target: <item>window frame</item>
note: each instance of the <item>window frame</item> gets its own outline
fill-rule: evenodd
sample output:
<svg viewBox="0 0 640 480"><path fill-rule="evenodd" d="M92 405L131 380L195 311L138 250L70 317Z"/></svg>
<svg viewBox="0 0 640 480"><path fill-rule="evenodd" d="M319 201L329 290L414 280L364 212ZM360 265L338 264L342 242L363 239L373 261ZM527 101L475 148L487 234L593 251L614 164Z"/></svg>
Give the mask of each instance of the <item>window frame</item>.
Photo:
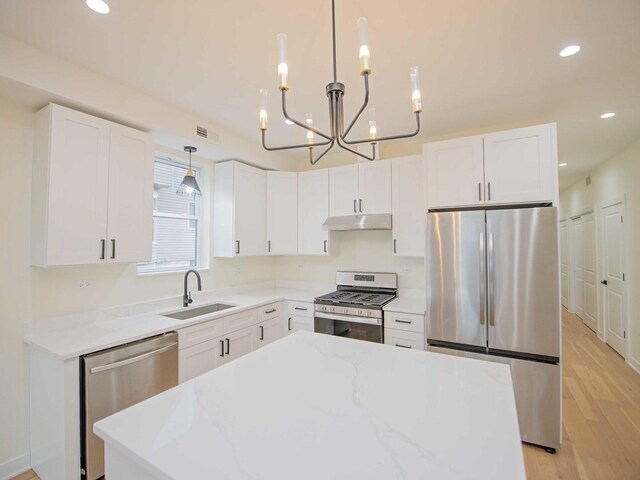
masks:
<svg viewBox="0 0 640 480"><path fill-rule="evenodd" d="M208 271L210 267L210 247L210 169L209 165L192 160L192 165L197 174L199 184L202 194L200 201L195 203L196 215L180 214L174 214L162 212L152 211L152 221L155 227L155 218L170 218L183 219L188 221L193 220L201 224L196 236L196 266L180 267L174 269L145 271L140 271L140 265L148 262L138 262L137 267L137 275L141 277L148 276L182 274L191 269L195 269L199 271ZM187 169L189 165L188 159L156 152L154 156L154 170L156 163L163 163ZM156 243L155 238L152 238L152 243Z"/></svg>

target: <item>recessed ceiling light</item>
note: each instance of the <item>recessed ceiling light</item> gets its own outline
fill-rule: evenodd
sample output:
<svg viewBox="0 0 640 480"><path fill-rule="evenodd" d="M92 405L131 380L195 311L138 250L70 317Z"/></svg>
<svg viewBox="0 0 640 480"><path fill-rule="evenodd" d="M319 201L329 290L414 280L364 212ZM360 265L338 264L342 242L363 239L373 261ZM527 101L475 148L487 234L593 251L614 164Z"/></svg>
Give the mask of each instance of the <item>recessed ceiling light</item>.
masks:
<svg viewBox="0 0 640 480"><path fill-rule="evenodd" d="M563 167L567 166L567 163L562 163L558 164L559 167Z"/></svg>
<svg viewBox="0 0 640 480"><path fill-rule="evenodd" d="M615 116L616 114L613 112L609 112L601 115L600 118L605 119L607 119Z"/></svg>
<svg viewBox="0 0 640 480"><path fill-rule="evenodd" d="M571 56L579 52L581 48L579 45L572 45L566 47L560 51L559 55L562 57L566 57Z"/></svg>
<svg viewBox="0 0 640 480"><path fill-rule="evenodd" d="M86 5L94 11L101 14L106 14L110 12L110 8L108 4L103 0L86 0Z"/></svg>
<svg viewBox="0 0 640 480"><path fill-rule="evenodd" d="M289 125L293 125L295 123L291 121L292 120L286 119L285 120L285 124Z"/></svg>

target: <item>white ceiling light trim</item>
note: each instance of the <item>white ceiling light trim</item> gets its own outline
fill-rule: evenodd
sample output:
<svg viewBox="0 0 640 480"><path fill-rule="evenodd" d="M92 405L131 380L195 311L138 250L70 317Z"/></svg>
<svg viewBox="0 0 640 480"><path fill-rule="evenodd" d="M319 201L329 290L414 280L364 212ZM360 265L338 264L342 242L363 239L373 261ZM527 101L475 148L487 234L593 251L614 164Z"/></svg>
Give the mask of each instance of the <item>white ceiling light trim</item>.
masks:
<svg viewBox="0 0 640 480"><path fill-rule="evenodd" d="M566 57L571 56L577 53L582 49L579 45L571 45L562 49L559 54L562 57Z"/></svg>
<svg viewBox="0 0 640 480"><path fill-rule="evenodd" d="M616 114L613 112L609 112L601 115L600 118L605 119L611 118L615 116Z"/></svg>
<svg viewBox="0 0 640 480"><path fill-rule="evenodd" d="M110 8L108 4L103 0L86 0L86 4L89 8L98 13L103 14L107 14L110 12Z"/></svg>

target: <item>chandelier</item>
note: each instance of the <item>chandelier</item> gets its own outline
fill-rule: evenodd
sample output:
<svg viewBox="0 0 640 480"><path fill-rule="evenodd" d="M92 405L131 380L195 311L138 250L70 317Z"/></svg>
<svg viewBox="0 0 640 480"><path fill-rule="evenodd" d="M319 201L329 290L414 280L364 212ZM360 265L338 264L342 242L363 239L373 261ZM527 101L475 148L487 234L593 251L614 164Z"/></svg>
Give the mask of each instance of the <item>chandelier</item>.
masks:
<svg viewBox="0 0 640 480"><path fill-rule="evenodd" d="M288 90L287 35L282 33L277 35L279 89L281 93L282 111L287 123L294 124L307 131L307 143L269 148L266 143L267 119L267 89L260 89L260 105L259 122L263 147L269 151L276 151L303 148L309 149L309 161L313 166L330 150L336 145L364 159L372 161L376 159L376 146L378 142L414 137L420 130L420 114L422 110L418 67L411 67L410 72L412 109L415 116L416 126L415 131L407 134L381 137L377 135L375 108L369 108L369 139L348 140L347 136L368 105L369 99L369 78L371 71L366 18L362 17L357 20L360 45L359 52L360 72L364 80L365 95L363 104L349 125L345 127L343 100L345 93L345 85L337 80L335 0L332 0L333 79L326 87L326 94L328 98L330 129L330 133L324 133L314 128L311 114L307 114L304 122L292 118L287 112L286 95ZM369 156L349 146L370 143L372 152ZM315 147L325 147L318 156L314 157ZM316 140L316 134L320 139Z"/></svg>

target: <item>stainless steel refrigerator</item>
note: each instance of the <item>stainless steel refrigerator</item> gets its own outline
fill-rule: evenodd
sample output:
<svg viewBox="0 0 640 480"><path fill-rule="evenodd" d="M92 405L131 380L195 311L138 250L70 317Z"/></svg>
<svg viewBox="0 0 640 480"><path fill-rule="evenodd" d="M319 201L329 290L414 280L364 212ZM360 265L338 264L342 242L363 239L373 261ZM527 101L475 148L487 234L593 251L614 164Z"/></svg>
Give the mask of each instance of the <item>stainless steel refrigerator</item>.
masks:
<svg viewBox="0 0 640 480"><path fill-rule="evenodd" d="M427 349L431 351L508 364L511 369L522 440L555 451L561 444L560 302L559 295L557 211L554 207L428 212L427 219L426 271L427 275Z"/></svg>

